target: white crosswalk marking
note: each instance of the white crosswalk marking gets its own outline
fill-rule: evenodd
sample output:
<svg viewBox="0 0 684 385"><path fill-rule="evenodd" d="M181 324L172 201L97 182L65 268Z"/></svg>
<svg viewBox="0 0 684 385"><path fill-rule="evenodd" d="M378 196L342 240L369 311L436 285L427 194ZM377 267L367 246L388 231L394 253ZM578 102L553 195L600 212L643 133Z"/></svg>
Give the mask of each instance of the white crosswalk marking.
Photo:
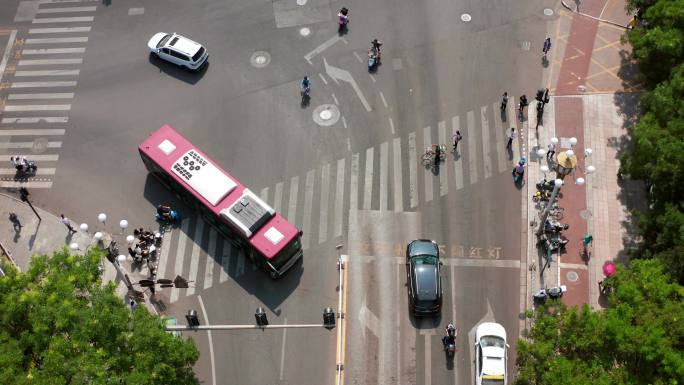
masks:
<svg viewBox="0 0 684 385"><path fill-rule="evenodd" d="M52 182L36 181L30 181L26 182L22 181L0 181L0 187L7 188L18 188L22 187L29 188L52 188Z"/></svg>
<svg viewBox="0 0 684 385"><path fill-rule="evenodd" d="M52 54L57 54L80 53L84 53L86 48L82 47L76 47L74 48L52 48L30 49L23 49L21 52L22 55L31 55Z"/></svg>
<svg viewBox="0 0 684 385"><path fill-rule="evenodd" d="M89 6L85 7L71 7L49 8L39 8L37 11L38 14L53 13L61 13L84 12L92 12L96 10L96 6Z"/></svg>
<svg viewBox="0 0 684 385"><path fill-rule="evenodd" d="M213 286L213 282L214 278L213 274L214 260L217 256L216 255L217 233L215 229L210 227L209 232L209 242L207 252L205 270L203 286L204 290L208 289L209 287Z"/></svg>
<svg viewBox="0 0 684 385"><path fill-rule="evenodd" d="M327 238L328 209L330 184L330 165L331 164L327 163L323 165L321 172L321 188L320 205L319 209L320 213L319 220L319 237L318 242L319 244L325 242Z"/></svg>
<svg viewBox="0 0 684 385"><path fill-rule="evenodd" d="M35 175L55 175L56 168L47 168L41 167L36 171ZM17 170L14 168L0 168L0 175L16 175Z"/></svg>
<svg viewBox="0 0 684 385"><path fill-rule="evenodd" d="M85 2L90 2L101 1L99 0L37 0L38 5L39 4L47 4L62 3L66 3Z"/></svg>
<svg viewBox="0 0 684 385"><path fill-rule="evenodd" d="M489 122L487 114L487 106L481 106L481 126L483 149L484 173L484 179L490 178L492 175L492 166L490 148L491 146L489 132Z"/></svg>
<svg viewBox="0 0 684 385"><path fill-rule="evenodd" d="M185 248L188 238L187 233L188 235L190 219L186 219L185 221L182 221L181 227L181 231L178 232L179 236L178 243L175 253L175 261L173 273L173 278L177 275L183 276L183 268L184 258L186 254L185 252ZM175 302L179 297L179 289L171 290L170 302Z"/></svg>
<svg viewBox="0 0 684 385"><path fill-rule="evenodd" d="M9 142L1 143L0 141L0 149L12 149L27 148L29 149L35 146L35 142ZM47 144L47 148L59 148L63 145L61 141L49 141Z"/></svg>
<svg viewBox="0 0 684 385"><path fill-rule="evenodd" d="M380 146L380 196L379 198L380 202L379 211L388 211L388 174L389 170L388 159L389 156L388 151L388 142L383 142Z"/></svg>
<svg viewBox="0 0 684 385"><path fill-rule="evenodd" d="M273 204L274 210L277 212L282 212L281 207L282 198L283 186L283 182L278 182L275 187L274 199Z"/></svg>
<svg viewBox="0 0 684 385"><path fill-rule="evenodd" d="M66 111L71 109L70 103L65 105L5 105L3 109L4 111L9 112L34 111Z"/></svg>
<svg viewBox="0 0 684 385"><path fill-rule="evenodd" d="M232 250L230 242L226 238L223 242L223 246L221 258L221 269L219 281L221 283L227 281L228 273L230 266Z"/></svg>
<svg viewBox="0 0 684 385"><path fill-rule="evenodd" d="M500 173L504 172L508 167L505 151L502 150L503 146L505 146L504 138L505 134L505 129L502 124L501 118L499 117L494 118L495 124L495 133L496 145L498 160L498 169ZM493 105L493 111L500 107L500 103L496 102Z"/></svg>
<svg viewBox="0 0 684 385"><path fill-rule="evenodd" d="M355 152L352 156L351 164L350 185L350 199L349 197L350 205L350 211L355 212L358 208L358 187L359 165L359 160L360 154Z"/></svg>
<svg viewBox="0 0 684 385"><path fill-rule="evenodd" d="M25 93L21 94L8 94L8 100L31 100L52 99L71 99L74 97L74 93Z"/></svg>
<svg viewBox="0 0 684 385"><path fill-rule="evenodd" d="M309 170L306 176L305 191L304 210L303 225L302 232L303 230L302 245L303 249L308 249L311 236L310 232L311 230L311 222L313 198L315 175L315 170Z"/></svg>
<svg viewBox="0 0 684 385"><path fill-rule="evenodd" d="M42 76L76 76L80 74L80 70L19 70L15 72L15 76L19 77Z"/></svg>
<svg viewBox="0 0 684 385"><path fill-rule="evenodd" d="M10 84L10 88L40 88L61 87L75 87L77 83L76 81L41 81L39 82L14 82Z"/></svg>
<svg viewBox="0 0 684 385"><path fill-rule="evenodd" d="M343 215L344 197L344 187L345 165L346 163L344 158L337 160L336 185L335 195L334 224L334 236L339 238L342 234Z"/></svg>
<svg viewBox="0 0 684 385"><path fill-rule="evenodd" d="M476 135L475 120L474 111L467 111L467 128L468 152L469 170L470 184L474 184L478 182L477 167L477 161L478 159L476 143Z"/></svg>
<svg viewBox="0 0 684 385"><path fill-rule="evenodd" d="M84 43L88 42L88 37L65 37L63 38L31 38L25 39L24 43L28 45L33 44L56 44L79 43Z"/></svg>
<svg viewBox="0 0 684 385"><path fill-rule="evenodd" d="M41 18L33 19L32 22L34 24L42 24L61 23L65 23L88 22L92 22L95 18L92 16L88 16L84 17L73 17L51 18Z"/></svg>
<svg viewBox="0 0 684 385"><path fill-rule="evenodd" d="M2 118L1 122L4 124L11 124L15 123L20 124L30 124L43 122L48 123L68 123L68 117L63 117L33 117L21 118L17 117L7 118Z"/></svg>
<svg viewBox="0 0 684 385"><path fill-rule="evenodd" d="M64 129L6 129L0 129L0 136L37 136L56 135L54 136L64 135L65 131Z"/></svg>
<svg viewBox="0 0 684 385"><path fill-rule="evenodd" d="M373 181L373 171L374 151L373 147L366 149L366 161L364 185L364 189L363 210L371 210L371 205Z"/></svg>
<svg viewBox="0 0 684 385"><path fill-rule="evenodd" d="M262 189L259 196L264 202L268 202L269 187L266 187Z"/></svg>
<svg viewBox="0 0 684 385"><path fill-rule="evenodd" d="M393 177L394 185L393 183L394 197L394 212L403 212L403 187L402 183L401 150L401 142L400 138L393 138L393 151L392 149L393 156Z"/></svg>
<svg viewBox="0 0 684 385"><path fill-rule="evenodd" d="M425 178L425 202L429 202L433 200L433 180L431 172L426 170L424 174ZM429 147L432 145L431 132L431 127L424 127L423 132L423 141L424 147Z"/></svg>
<svg viewBox="0 0 684 385"><path fill-rule="evenodd" d="M28 158L29 156L31 160L38 161L57 161L59 157L58 155L54 154L14 154L17 155L27 155Z"/></svg>
<svg viewBox="0 0 684 385"><path fill-rule="evenodd" d="M299 176L295 176L291 178L290 185L290 189L288 210L287 217L290 222L296 226L296 210L298 193L299 183Z"/></svg>
<svg viewBox="0 0 684 385"><path fill-rule="evenodd" d="M70 58L68 59L29 59L19 60L17 65L20 66L43 65L57 65L78 64L82 64L83 60L82 58Z"/></svg>
<svg viewBox="0 0 684 385"><path fill-rule="evenodd" d="M171 279L175 278L175 274L167 274L166 272L170 249L171 249L171 234L174 233L170 231L165 233L162 240L162 244L161 249L159 254L159 258L157 268L157 277ZM176 288L171 290L177 290Z"/></svg>
<svg viewBox="0 0 684 385"><path fill-rule="evenodd" d="M28 34L38 34L61 33L67 33L86 32L90 32L91 28L90 25L86 27L75 27L53 28L33 28L29 29Z"/></svg>
<svg viewBox="0 0 684 385"><path fill-rule="evenodd" d="M418 203L417 180L417 166L418 162L417 158L416 137L416 132L410 132L408 138L409 164L409 199L410 207L412 208L416 207Z"/></svg>
<svg viewBox="0 0 684 385"><path fill-rule="evenodd" d="M448 176L446 163L444 169L439 171L439 180L440 196L444 196L448 194ZM438 124L438 136L440 144L445 143L448 147L449 145L446 139L446 125L445 121L439 121ZM446 160L446 153L445 158Z"/></svg>
<svg viewBox="0 0 684 385"><path fill-rule="evenodd" d="M459 157L454 163L454 176L456 185L456 189L459 190L464 187L463 180L462 159L459 155ZM452 119L452 135L455 135L457 131L460 131L460 120L459 116L453 116ZM461 151L459 148L459 152ZM462 144L459 145L462 146Z"/></svg>
<svg viewBox="0 0 684 385"><path fill-rule="evenodd" d="M189 296L194 294L197 285L199 284L198 279L198 273L200 250L200 242L202 238L202 234L204 229L204 222L201 217L197 216L195 231L194 235L191 255L190 258L190 270L188 274L188 281L194 281L194 284L188 285L190 286L187 290L186 295Z"/></svg>

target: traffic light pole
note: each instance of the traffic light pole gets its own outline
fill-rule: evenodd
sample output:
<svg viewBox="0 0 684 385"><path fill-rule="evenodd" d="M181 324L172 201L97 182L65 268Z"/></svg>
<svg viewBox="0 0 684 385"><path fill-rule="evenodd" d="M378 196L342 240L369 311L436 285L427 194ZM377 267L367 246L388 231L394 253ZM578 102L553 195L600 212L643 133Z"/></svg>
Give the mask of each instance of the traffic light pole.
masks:
<svg viewBox="0 0 684 385"><path fill-rule="evenodd" d="M294 329L299 328L316 328L325 327L325 324L288 324L286 325L266 325L262 326L256 325L201 325L197 326L181 325L169 325L165 327L167 331L177 331L200 330L238 330L261 329L285 329L290 328Z"/></svg>

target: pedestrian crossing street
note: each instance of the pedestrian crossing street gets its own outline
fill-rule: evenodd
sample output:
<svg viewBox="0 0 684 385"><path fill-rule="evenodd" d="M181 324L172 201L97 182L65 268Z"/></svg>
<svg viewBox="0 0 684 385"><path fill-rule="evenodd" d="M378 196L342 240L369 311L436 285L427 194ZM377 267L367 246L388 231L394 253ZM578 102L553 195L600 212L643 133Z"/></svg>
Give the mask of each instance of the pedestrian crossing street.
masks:
<svg viewBox="0 0 684 385"><path fill-rule="evenodd" d="M514 160L519 159L519 146L513 146L512 158L505 147L510 127L502 122L498 102L467 112L463 121L459 115L422 129L338 159L258 190L260 197L303 231L302 245L305 250L341 237L348 226L349 210L372 210L402 212L415 210L421 202L428 203L471 185L482 182L510 170ZM193 288L170 290L171 302L224 282L230 277L236 278L257 270L250 260L245 263L245 256L219 235L198 216L183 221L180 227L165 234L157 272L158 277L173 279L177 274L195 283ZM459 156L449 155L438 170L423 166L421 158L425 147L435 143L449 143L455 130L460 130L467 145L459 144ZM507 110L506 122L516 122L512 103Z"/></svg>
<svg viewBox="0 0 684 385"><path fill-rule="evenodd" d="M18 187L41 188L51 188L56 172L62 140L68 128L71 103L75 96L75 90L88 39L99 0L38 0L36 12L27 31L9 30L9 41L0 64L0 158L7 167L0 167L0 187L14 188ZM36 175L27 179L16 177L16 170L8 163L11 155L23 155L39 164Z"/></svg>

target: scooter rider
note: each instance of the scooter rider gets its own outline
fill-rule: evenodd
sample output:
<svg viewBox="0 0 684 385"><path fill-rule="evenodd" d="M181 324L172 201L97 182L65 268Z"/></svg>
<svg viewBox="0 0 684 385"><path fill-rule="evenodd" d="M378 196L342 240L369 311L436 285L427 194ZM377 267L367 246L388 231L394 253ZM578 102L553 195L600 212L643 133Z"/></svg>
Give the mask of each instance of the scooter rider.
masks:
<svg viewBox="0 0 684 385"><path fill-rule="evenodd" d="M304 79L302 80L301 87L303 93L308 94L310 90L311 83L308 77L309 76L304 76Z"/></svg>
<svg viewBox="0 0 684 385"><path fill-rule="evenodd" d="M446 348L449 344L455 344L456 332L455 326L451 323L449 323L446 328L446 336L444 336L442 340L443 344Z"/></svg>
<svg viewBox="0 0 684 385"><path fill-rule="evenodd" d="M383 43L376 38L371 41L371 48L369 52L369 55L374 55L379 64L381 56L381 52L380 47L381 47Z"/></svg>
<svg viewBox="0 0 684 385"><path fill-rule="evenodd" d="M169 219L171 214L171 207L167 205L163 205L161 204L157 206L157 214L163 218L165 219Z"/></svg>
<svg viewBox="0 0 684 385"><path fill-rule="evenodd" d="M438 145L434 145L435 149L434 164L437 165L439 164L441 156L441 150L440 145L436 144Z"/></svg>

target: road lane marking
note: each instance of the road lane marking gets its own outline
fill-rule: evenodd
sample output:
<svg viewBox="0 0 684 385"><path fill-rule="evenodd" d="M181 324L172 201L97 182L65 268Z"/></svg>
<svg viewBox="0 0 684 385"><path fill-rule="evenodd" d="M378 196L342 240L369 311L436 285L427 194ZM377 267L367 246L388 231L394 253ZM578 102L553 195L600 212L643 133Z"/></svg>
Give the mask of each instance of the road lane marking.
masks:
<svg viewBox="0 0 684 385"><path fill-rule="evenodd" d="M425 380L424 385L431 385L431 360L432 362L431 355L431 335L424 335L425 347L425 361L424 365L425 375Z"/></svg>
<svg viewBox="0 0 684 385"><path fill-rule="evenodd" d="M362 326L362 332L365 338L366 329L370 331L374 335L377 337L380 336L380 330L381 326L379 318L368 308L366 302L365 297L359 311L358 318Z"/></svg>
<svg viewBox="0 0 684 385"><path fill-rule="evenodd" d="M38 87L42 88L59 87L74 87L78 84L76 81L38 81L36 82L13 82L10 84L10 88L31 88Z"/></svg>
<svg viewBox="0 0 684 385"><path fill-rule="evenodd" d="M273 206L275 211L278 212L282 212L281 210L281 206L283 187L283 182L278 182L275 187L274 199Z"/></svg>
<svg viewBox="0 0 684 385"><path fill-rule="evenodd" d="M71 99L74 97L74 93L23 93L19 94L8 94L8 100L31 100L54 99Z"/></svg>
<svg viewBox="0 0 684 385"><path fill-rule="evenodd" d="M359 63L363 63L363 60L359 54L355 51L353 51L353 54L358 61Z"/></svg>
<svg viewBox="0 0 684 385"><path fill-rule="evenodd" d="M438 170L439 174L439 182L440 196L444 196L448 194L448 179L447 175L448 175L446 163L443 170ZM444 143L448 147L449 145L446 138L446 125L445 121L439 121L438 124L438 133L439 143ZM446 160L446 154L444 154L445 158Z"/></svg>
<svg viewBox="0 0 684 385"><path fill-rule="evenodd" d="M383 142L380 146L380 196L379 198L380 202L379 211L388 211L388 174L389 170L388 157L388 142Z"/></svg>
<svg viewBox="0 0 684 385"><path fill-rule="evenodd" d="M29 124L42 122L49 123L67 123L69 118L65 116L63 117L40 117L20 118L22 117L2 118L1 123L11 124L15 123L20 124L24 124L29 123Z"/></svg>
<svg viewBox="0 0 684 385"><path fill-rule="evenodd" d="M216 255L217 233L213 227L209 227L209 241L205 268L204 281L203 289L205 290L212 286L214 278L213 273L214 259Z"/></svg>
<svg viewBox="0 0 684 385"><path fill-rule="evenodd" d="M325 242L327 239L328 206L329 201L330 181L330 165L331 164L327 163L322 166L321 173L321 186L320 205L319 209L320 213L319 218L319 237L318 242L319 244Z"/></svg>
<svg viewBox="0 0 684 385"><path fill-rule="evenodd" d="M499 174L507 170L508 166L506 159L506 155L504 149L504 143L505 129L499 116L494 119L495 123L495 136L496 144L498 159L498 166ZM493 110L494 112L498 106L500 108L499 104L495 102L493 105Z"/></svg>
<svg viewBox="0 0 684 385"><path fill-rule="evenodd" d="M481 107L481 126L483 149L484 171L484 178L486 179L492 177L492 166L490 148L491 146L489 132L489 122L487 114L487 105Z"/></svg>
<svg viewBox="0 0 684 385"><path fill-rule="evenodd" d="M381 99L381 100L385 108L388 108L388 105L383 92L381 91L379 92Z"/></svg>
<svg viewBox="0 0 684 385"><path fill-rule="evenodd" d="M66 3L85 2L89 2L102 1L100 0L37 0L38 5L39 4L47 4Z"/></svg>
<svg viewBox="0 0 684 385"><path fill-rule="evenodd" d="M363 94L360 88L353 78L349 71L329 65L324 57L324 64L326 72L338 85L337 79L347 82L351 85L361 102L364 107L368 112L372 111L372 108Z"/></svg>
<svg viewBox="0 0 684 385"><path fill-rule="evenodd" d="M37 11L38 14L55 13L61 13L84 12L93 12L96 10L96 6L87 6L83 7L71 7L49 8L39 8Z"/></svg>
<svg viewBox="0 0 684 385"><path fill-rule="evenodd" d="M374 152L374 148L371 147L366 150L365 175L364 184L364 189L363 210L370 210L371 206L373 181L373 170Z"/></svg>
<svg viewBox="0 0 684 385"><path fill-rule="evenodd" d="M33 136L64 135L66 130L62 129L4 129L0 129L0 136Z"/></svg>
<svg viewBox="0 0 684 385"><path fill-rule="evenodd" d="M463 178L462 157L459 155L458 159L454 163L454 173L456 188L458 191L464 187ZM457 131L460 131L460 117L455 115L452 119L452 135L455 135Z"/></svg>
<svg viewBox="0 0 684 385"><path fill-rule="evenodd" d="M17 30L12 30L9 37L6 45L5 50L0 61L0 82L2 81L2 77L5 72L10 56L12 52L12 48L15 42Z"/></svg>
<svg viewBox="0 0 684 385"><path fill-rule="evenodd" d="M19 66L45 65L57 65L78 64L82 64L83 60L82 58L71 58L69 59L28 59L19 60L18 65Z"/></svg>
<svg viewBox="0 0 684 385"><path fill-rule="evenodd" d="M52 48L30 49L22 49L21 54L24 55L31 55L52 54L56 54L79 53L84 53L86 48L84 47L77 47L75 48Z"/></svg>
<svg viewBox="0 0 684 385"><path fill-rule="evenodd" d="M299 183L299 176L295 176L291 178L290 185L290 190L287 217L289 221L297 227L296 216L296 212L297 202Z"/></svg>
<svg viewBox="0 0 684 385"><path fill-rule="evenodd" d="M200 244L204 228L204 223L203 219L198 215L194 234L191 254L190 265L190 270L188 276L188 280L194 281L194 284L187 289L186 296L189 296L195 294L195 290L198 285L198 270L200 251Z"/></svg>
<svg viewBox="0 0 684 385"><path fill-rule="evenodd" d="M55 44L78 43L84 43L88 42L88 37L65 37L63 38L29 38L25 39L24 44L28 45L33 44Z"/></svg>
<svg viewBox="0 0 684 385"><path fill-rule="evenodd" d="M94 16L87 16L85 17L78 17L44 18L37 18L32 20L32 24L38 24L59 23L66 23L87 22L91 22L94 20Z"/></svg>
<svg viewBox="0 0 684 385"><path fill-rule="evenodd" d="M169 231L164 233L164 235L162 239L162 243L157 265L157 277L163 278L167 278L171 279L166 273L167 263L171 246L171 237L173 232ZM175 274L171 276L175 279ZM170 290L176 290L178 289L172 288Z"/></svg>
<svg viewBox="0 0 684 385"><path fill-rule="evenodd" d="M281 353L280 367L279 378L280 381L283 381L284 361L285 361L286 341L287 333L287 328L283 328L283 337ZM287 318L284 318L284 325L287 325Z"/></svg>
<svg viewBox="0 0 684 385"><path fill-rule="evenodd" d="M403 185L402 178L401 155L401 138L394 138L393 141L393 179L394 183L393 187L394 195L394 212L403 212Z"/></svg>
<svg viewBox="0 0 684 385"><path fill-rule="evenodd" d="M410 207L412 208L416 207L418 203L417 184L417 163L416 136L416 132L410 132L408 138L409 164L409 193Z"/></svg>
<svg viewBox="0 0 684 385"><path fill-rule="evenodd" d="M41 76L78 76L81 70L17 70L14 75L18 77Z"/></svg>
<svg viewBox="0 0 684 385"><path fill-rule="evenodd" d="M222 283L227 281L228 276L228 272L230 268L231 259L233 251L230 242L226 239L224 239L221 260L221 268L219 282Z"/></svg>
<svg viewBox="0 0 684 385"><path fill-rule="evenodd" d="M321 53L326 49L328 48L337 42L341 40L340 36L339 35L335 35L329 39L321 44L313 50L304 56L305 60L311 64L312 64L311 59Z"/></svg>
<svg viewBox="0 0 684 385"><path fill-rule="evenodd" d="M467 135L469 154L468 153L469 166L469 170L470 184L474 184L478 182L477 167L477 162L476 135L474 111L467 111Z"/></svg>
<svg viewBox="0 0 684 385"><path fill-rule="evenodd" d="M349 212L355 212L358 208L358 185L359 163L359 153L352 154L351 164L350 187L350 196L349 200L350 204Z"/></svg>
<svg viewBox="0 0 684 385"><path fill-rule="evenodd" d="M35 142L5 142L0 144L0 149L18 149L22 148L25 149L30 149L35 146ZM48 141L47 144L47 148L61 148L63 142L59 141Z"/></svg>
<svg viewBox="0 0 684 385"><path fill-rule="evenodd" d="M210 353L210 357L212 376L212 385L216 385L216 380L215 359L213 347L213 342L211 330L207 330L207 333ZM198 299L202 312L205 323L210 325L210 321L207 314L201 295L198 295Z"/></svg>
<svg viewBox="0 0 684 385"><path fill-rule="evenodd" d="M335 196L334 221L334 236L339 238L342 234L343 213L344 195L344 185L345 169L346 159L342 158L337 161L336 184Z"/></svg>
<svg viewBox="0 0 684 385"><path fill-rule="evenodd" d="M88 26L86 27L75 27L53 28L30 28L28 32L30 34L39 34L60 33L65 33L86 32L90 32L92 27Z"/></svg>
<svg viewBox="0 0 684 385"><path fill-rule="evenodd" d="M304 235L302 241L303 249L308 249L311 236L312 235L308 233L311 231L311 222L313 198L315 177L315 170L309 170L306 175L305 190L304 210L303 225L303 231Z"/></svg>
<svg viewBox="0 0 684 385"><path fill-rule="evenodd" d="M174 275L183 275L183 265L185 254L185 249L186 243L188 238L187 235L189 228L190 219L189 218L181 222L181 230L178 232L179 236L178 244L174 254L175 256ZM176 301L179 297L179 289L171 290L170 301L172 303Z"/></svg>
<svg viewBox="0 0 684 385"><path fill-rule="evenodd" d="M34 111L66 111L71 109L70 103L65 105L5 105L3 109L4 111L9 112Z"/></svg>
<svg viewBox="0 0 684 385"><path fill-rule="evenodd" d="M392 136L393 135L395 134L395 129L393 121L394 120L390 117L388 117L389 124L390 126Z"/></svg>
<svg viewBox="0 0 684 385"><path fill-rule="evenodd" d="M455 299L456 299L456 294L455 275L455 266L451 265L449 269L451 278L451 292L452 314L451 323L455 325L456 319L456 307L457 307ZM453 359L454 368L453 372L454 376L454 384L459 384L458 377L458 373L460 373L457 366L459 360Z"/></svg>
<svg viewBox="0 0 684 385"><path fill-rule="evenodd" d="M26 182L22 181L0 181L0 187L7 188L18 188L22 187L31 188L52 188L52 181L30 181Z"/></svg>
<svg viewBox="0 0 684 385"><path fill-rule="evenodd" d="M426 169L424 173L425 179L425 202L429 202L433 200L433 181L431 173L432 165L428 165L428 169ZM424 127L423 132L423 139L424 147L432 147L431 133L431 129L428 125L428 127Z"/></svg>
<svg viewBox="0 0 684 385"><path fill-rule="evenodd" d="M486 267L518 269L520 268L520 260L498 259L472 258L441 258L440 260L445 266L466 267ZM405 257L399 256L375 255L355 255L354 257L357 261L362 262L391 263L401 265L405 264Z"/></svg>

